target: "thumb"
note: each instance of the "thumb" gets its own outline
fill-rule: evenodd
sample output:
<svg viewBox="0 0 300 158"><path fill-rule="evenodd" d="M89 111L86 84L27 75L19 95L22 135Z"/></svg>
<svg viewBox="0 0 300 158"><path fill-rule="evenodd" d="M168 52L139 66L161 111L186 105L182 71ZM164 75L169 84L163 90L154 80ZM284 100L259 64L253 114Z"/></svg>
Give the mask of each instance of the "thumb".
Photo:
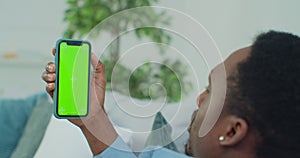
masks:
<svg viewBox="0 0 300 158"><path fill-rule="evenodd" d="M92 65L94 69L93 79L95 83L97 87L100 86L100 87L105 89L106 82L105 67L103 63L99 60L98 60L96 55L93 52L91 57L92 63Z"/></svg>
<svg viewBox="0 0 300 158"><path fill-rule="evenodd" d="M97 58L95 54L92 54L91 61L92 59L92 64L94 69L94 73L91 82L92 80L92 85L91 83L92 89L91 88L93 94L94 93L91 97L92 100L97 102L104 111L104 105L106 81L105 69L104 64L100 62Z"/></svg>

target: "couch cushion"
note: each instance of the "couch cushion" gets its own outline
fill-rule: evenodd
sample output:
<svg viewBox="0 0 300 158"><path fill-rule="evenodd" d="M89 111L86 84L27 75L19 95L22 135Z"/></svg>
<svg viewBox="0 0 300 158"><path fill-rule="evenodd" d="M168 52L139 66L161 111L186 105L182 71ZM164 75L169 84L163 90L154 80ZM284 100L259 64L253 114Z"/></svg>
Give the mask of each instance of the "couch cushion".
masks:
<svg viewBox="0 0 300 158"><path fill-rule="evenodd" d="M52 113L53 106L48 97L46 93L42 94L38 98L36 105L28 119L22 135L15 149L10 158L26 158L33 157L37 150L43 138L51 117Z"/></svg>
<svg viewBox="0 0 300 158"><path fill-rule="evenodd" d="M161 112L158 112L155 117L152 127L152 130L150 134L147 139L146 146L147 147L156 146L160 146L174 151L178 152L178 150L171 137L172 132L172 128L165 118L164 117Z"/></svg>
<svg viewBox="0 0 300 158"><path fill-rule="evenodd" d="M0 157L3 158L8 158L11 154L17 145L20 138L22 134L27 121L32 111L36 104L37 100L37 96L35 95L24 99L0 99Z"/></svg>

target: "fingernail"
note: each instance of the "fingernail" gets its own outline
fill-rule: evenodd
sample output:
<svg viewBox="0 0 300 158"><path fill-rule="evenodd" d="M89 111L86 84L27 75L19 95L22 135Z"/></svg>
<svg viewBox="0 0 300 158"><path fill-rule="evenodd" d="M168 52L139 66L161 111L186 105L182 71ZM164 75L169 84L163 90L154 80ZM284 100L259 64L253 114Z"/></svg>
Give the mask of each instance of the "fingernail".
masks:
<svg viewBox="0 0 300 158"><path fill-rule="evenodd" d="M51 74L47 74L47 78L50 79L54 78L53 77Z"/></svg>
<svg viewBox="0 0 300 158"><path fill-rule="evenodd" d="M47 88L52 88L53 87L53 83L49 83L47 86L49 87Z"/></svg>
<svg viewBox="0 0 300 158"><path fill-rule="evenodd" d="M49 72L52 68L52 66L51 65L47 65L47 67L46 67Z"/></svg>

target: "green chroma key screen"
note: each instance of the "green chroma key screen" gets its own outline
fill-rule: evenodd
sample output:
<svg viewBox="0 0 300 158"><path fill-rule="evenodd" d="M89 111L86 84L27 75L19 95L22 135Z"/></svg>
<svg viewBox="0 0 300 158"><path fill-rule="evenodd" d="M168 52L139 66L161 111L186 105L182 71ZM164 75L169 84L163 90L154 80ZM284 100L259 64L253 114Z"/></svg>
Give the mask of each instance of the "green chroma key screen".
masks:
<svg viewBox="0 0 300 158"><path fill-rule="evenodd" d="M88 103L89 98L88 94L89 88L89 71L90 45L86 43L82 43L81 45L73 45L69 43L65 42L61 42L59 46L59 56L58 60L59 64L58 85L58 96L57 114L61 117L69 117L84 116L88 114Z"/></svg>

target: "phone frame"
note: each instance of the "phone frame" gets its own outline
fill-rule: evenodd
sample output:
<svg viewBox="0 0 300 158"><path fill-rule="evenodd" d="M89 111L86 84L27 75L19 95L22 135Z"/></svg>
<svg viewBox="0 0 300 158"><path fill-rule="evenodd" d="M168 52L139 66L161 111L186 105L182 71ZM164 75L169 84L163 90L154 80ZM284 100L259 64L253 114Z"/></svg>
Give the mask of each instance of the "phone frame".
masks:
<svg viewBox="0 0 300 158"><path fill-rule="evenodd" d="M55 63L56 67L56 78L55 83L56 87L54 91L54 98L53 96L54 102L54 110L53 112L55 117L59 119L78 119L82 118L87 117L89 113L90 95L90 79L91 55L91 46L90 42L83 40L64 39L58 39L56 43ZM58 101L59 97L58 93L59 85L59 71L60 53L60 45L62 42L66 42L68 46L69 45L81 45L84 43L89 45L89 52L88 70L88 89L87 111L86 115L59 115L58 112Z"/></svg>

